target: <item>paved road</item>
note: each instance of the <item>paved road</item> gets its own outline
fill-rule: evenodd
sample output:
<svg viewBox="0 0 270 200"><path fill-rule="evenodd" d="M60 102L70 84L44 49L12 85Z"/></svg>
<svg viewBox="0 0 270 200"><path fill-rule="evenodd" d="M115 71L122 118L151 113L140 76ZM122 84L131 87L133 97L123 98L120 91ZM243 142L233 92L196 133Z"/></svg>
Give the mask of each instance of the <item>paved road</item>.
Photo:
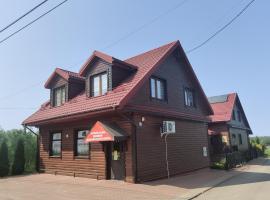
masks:
<svg viewBox="0 0 270 200"><path fill-rule="evenodd" d="M266 159L263 163L254 164L250 166L250 167L247 171L240 174L228 180L198 197L194 200L266 200L270 199L270 159Z"/></svg>

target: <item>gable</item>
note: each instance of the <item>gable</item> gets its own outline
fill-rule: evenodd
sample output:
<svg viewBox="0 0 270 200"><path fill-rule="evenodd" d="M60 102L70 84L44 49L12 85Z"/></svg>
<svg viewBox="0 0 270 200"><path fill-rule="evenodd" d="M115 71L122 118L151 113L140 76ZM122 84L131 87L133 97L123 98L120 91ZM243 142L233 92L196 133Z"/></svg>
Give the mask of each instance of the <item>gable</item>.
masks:
<svg viewBox="0 0 270 200"><path fill-rule="evenodd" d="M232 111L232 115L229 123L236 126L241 127L249 128L250 129L249 123L248 122L244 111L239 98L238 95L235 100L234 105ZM233 119L233 114L235 117L235 119ZM239 119L240 117L240 121Z"/></svg>
<svg viewBox="0 0 270 200"><path fill-rule="evenodd" d="M135 105L154 106L160 108L168 109L183 113L194 115L199 115L201 116L210 114L208 102L202 99L205 98L200 89L198 83L186 63L184 59L177 56L176 52L172 52L164 61L151 75L152 76L165 80L166 84L166 92L167 100L163 101L152 99L150 97L150 81L148 78L143 85L128 104L131 105ZM196 108L187 108L185 105L184 96L184 92L185 88L189 88L195 90L195 94Z"/></svg>
<svg viewBox="0 0 270 200"><path fill-rule="evenodd" d="M51 80L49 85L47 85L51 88L55 88L60 87L68 83L69 82L62 77L57 74L51 79Z"/></svg>

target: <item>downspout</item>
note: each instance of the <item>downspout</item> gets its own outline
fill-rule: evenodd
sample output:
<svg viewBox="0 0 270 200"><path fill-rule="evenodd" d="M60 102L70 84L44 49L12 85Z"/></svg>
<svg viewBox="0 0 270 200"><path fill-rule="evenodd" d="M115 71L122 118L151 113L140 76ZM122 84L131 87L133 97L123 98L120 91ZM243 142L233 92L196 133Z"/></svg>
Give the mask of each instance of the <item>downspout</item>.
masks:
<svg viewBox="0 0 270 200"><path fill-rule="evenodd" d="M137 173L137 126L135 122L131 119L125 115L121 113L119 113L123 118L129 121L132 125L134 129L134 135L133 133L134 141L135 145L132 145L135 159L135 163L133 163L134 165L134 173L135 177L134 178L134 182L137 183L137 176L138 178Z"/></svg>
<svg viewBox="0 0 270 200"><path fill-rule="evenodd" d="M37 147L36 154L36 171L39 172L40 162L40 156L39 158L40 148L39 150L40 146L39 141L40 137L39 139L39 134L35 133L35 132L25 125L23 125L24 129L25 134L26 133L26 129L28 130L36 136L36 146L37 144L36 149Z"/></svg>

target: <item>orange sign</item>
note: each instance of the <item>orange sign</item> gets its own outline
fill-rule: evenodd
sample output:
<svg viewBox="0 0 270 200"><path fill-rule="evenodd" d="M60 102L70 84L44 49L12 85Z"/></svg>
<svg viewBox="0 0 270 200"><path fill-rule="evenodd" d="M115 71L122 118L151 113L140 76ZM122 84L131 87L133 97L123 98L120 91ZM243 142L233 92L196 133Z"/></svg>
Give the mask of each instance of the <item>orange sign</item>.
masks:
<svg viewBox="0 0 270 200"><path fill-rule="evenodd" d="M101 122L97 121L90 131L88 135L86 136L85 141L86 143L91 142L95 142L108 141L112 141L114 140L113 136L111 136L109 132L104 128Z"/></svg>

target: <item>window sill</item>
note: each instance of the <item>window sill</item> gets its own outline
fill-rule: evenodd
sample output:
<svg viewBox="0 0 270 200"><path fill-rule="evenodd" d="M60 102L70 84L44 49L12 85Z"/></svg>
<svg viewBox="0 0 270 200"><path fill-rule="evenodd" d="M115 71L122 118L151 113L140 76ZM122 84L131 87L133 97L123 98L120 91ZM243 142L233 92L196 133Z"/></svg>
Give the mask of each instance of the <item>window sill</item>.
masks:
<svg viewBox="0 0 270 200"><path fill-rule="evenodd" d="M159 102L168 103L168 100L166 99L160 99L152 97L150 97L150 100L153 101Z"/></svg>
<svg viewBox="0 0 270 200"><path fill-rule="evenodd" d="M49 156L49 158L63 158L60 156Z"/></svg>
<svg viewBox="0 0 270 200"><path fill-rule="evenodd" d="M74 159L90 159L90 157L88 156L75 156Z"/></svg>

